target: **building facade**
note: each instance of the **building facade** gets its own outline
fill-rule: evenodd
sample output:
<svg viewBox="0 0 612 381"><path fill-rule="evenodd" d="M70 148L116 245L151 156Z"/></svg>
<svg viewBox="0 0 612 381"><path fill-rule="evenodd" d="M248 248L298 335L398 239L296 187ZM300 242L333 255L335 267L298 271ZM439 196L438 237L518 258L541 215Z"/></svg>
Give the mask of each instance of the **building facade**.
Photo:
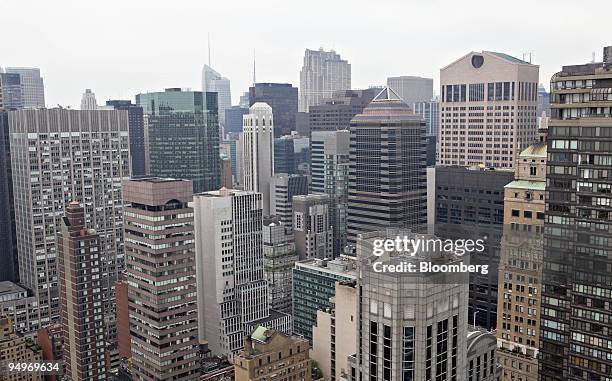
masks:
<svg viewBox="0 0 612 381"><path fill-rule="evenodd" d="M313 131L311 135L311 179L310 190L314 193L323 193L329 196L330 223L332 227L333 241L333 256L337 257L342 253L347 243L347 205L348 201L350 134L349 130L339 130L337 131Z"/></svg>
<svg viewBox="0 0 612 381"><path fill-rule="evenodd" d="M193 186L192 181L154 178L124 180L126 265L128 288L128 306L130 327L132 376L134 380L152 381L162 379L185 380L199 380L196 269L193 209L187 205L192 199Z"/></svg>
<svg viewBox="0 0 612 381"><path fill-rule="evenodd" d="M304 195L308 194L308 177L296 174L292 175L285 173L277 173L271 178L270 185L270 214L277 217L282 224L292 230L293 228L293 197L299 195Z"/></svg>
<svg viewBox="0 0 612 381"><path fill-rule="evenodd" d="M339 281L355 281L357 274L355 258L343 257L332 260L310 259L301 261L296 263L292 276L293 298L293 333L312 341L313 337L313 327L317 321L317 311L326 309L330 307L330 300L335 294L335 284Z"/></svg>
<svg viewBox="0 0 612 381"><path fill-rule="evenodd" d="M20 81L22 90L23 108L45 108L44 81L40 74L40 69L36 68L16 67L9 67L5 69L5 73L16 74L20 75Z"/></svg>
<svg viewBox="0 0 612 381"><path fill-rule="evenodd" d="M113 291L119 272L124 266L122 180L130 177L128 122L127 113L120 111L83 111L60 109L15 110L9 113L9 123L18 257L21 284L33 291L38 303L37 313L38 329L59 321L59 301L57 260L59 253L57 245L57 236L65 210L71 200L79 200L85 211L85 225L96 230L100 238L99 252L101 287L104 294L103 305L107 327L111 327L114 314Z"/></svg>
<svg viewBox="0 0 612 381"><path fill-rule="evenodd" d="M84 93L82 95L81 101L81 105L80 109L83 110L97 110L98 108L98 104L95 95L91 89L86 89Z"/></svg>
<svg viewBox="0 0 612 381"><path fill-rule="evenodd" d="M325 131L348 130L350 126L350 122L353 117L361 112L372 100L378 93L380 89L367 89L363 90L343 90L335 91L329 98L324 100L317 105L310 105L308 114L310 131Z"/></svg>
<svg viewBox="0 0 612 381"><path fill-rule="evenodd" d="M33 343L14 331L13 322L8 317L0 317L0 357L4 362L11 363L38 363L42 361L42 354L40 348ZM43 379L40 373L11 372L3 375L3 380L10 381L40 381Z"/></svg>
<svg viewBox="0 0 612 381"><path fill-rule="evenodd" d="M103 302L100 262L102 248L100 238L96 231L87 227L85 223L85 212L78 202L74 201L67 206L58 234L58 271L60 288L61 320L66 375L73 381L98 380L107 379L105 360L105 323L103 310L99 307Z"/></svg>
<svg viewBox="0 0 612 381"><path fill-rule="evenodd" d="M520 151L537 139L537 95L539 67L502 53L484 51L480 53L469 53L440 70L441 95L440 110L440 128L437 165L461 165L465 166L480 165L498 168L512 168Z"/></svg>
<svg viewBox="0 0 612 381"><path fill-rule="evenodd" d="M263 212L265 216L270 215L270 183L272 176L274 176L274 140L275 120L272 108L268 105L264 103L255 103L249 108L250 112L243 117L243 132L241 136L243 140L242 145L243 151L244 189L249 191L261 192L263 199Z"/></svg>
<svg viewBox="0 0 612 381"><path fill-rule="evenodd" d="M241 133L243 130L243 116L249 113L249 108L240 106L232 106L225 108L224 134L233 133Z"/></svg>
<svg viewBox="0 0 612 381"><path fill-rule="evenodd" d="M264 271L265 277L268 287L268 301L270 308L283 313L291 314L292 310L292 270L295 264L299 260L295 247L293 232L291 228L279 221L277 218L264 219L263 230L263 241Z"/></svg>
<svg viewBox="0 0 612 381"><path fill-rule="evenodd" d="M143 112L142 107L135 105L129 100L108 100L105 105L117 110L124 110L128 112L129 132L130 155L131 161L131 171L132 177L141 177L146 175L145 161L146 163L145 154L144 125Z"/></svg>
<svg viewBox="0 0 612 381"><path fill-rule="evenodd" d="M292 200L293 218L293 230L295 238L296 249L300 260L315 258L322 259L329 259L333 258L333 231L330 216L330 199L328 195L324 194L308 194L306 195L295 195Z"/></svg>
<svg viewBox="0 0 612 381"><path fill-rule="evenodd" d="M231 107L231 95L230 80L224 77L213 69L208 65L204 65L202 72L202 92L212 92L217 93L218 113L219 125L223 128L225 125L225 110Z"/></svg>
<svg viewBox="0 0 612 381"><path fill-rule="evenodd" d="M566 66L551 78L551 118L548 125L546 192L546 206L540 327L539 376L542 381L600 379L610 378L612 353L610 307L612 300L612 278L609 240L612 230L611 192L612 186L610 171L612 164L612 113L610 106L612 87L612 46L604 47L603 62Z"/></svg>
<svg viewBox="0 0 612 381"><path fill-rule="evenodd" d="M351 65L333 50L325 52L322 48L318 50L306 49L300 74L300 89L299 112L309 112L310 106L315 106L320 104L326 99L331 97L335 90L351 90Z"/></svg>
<svg viewBox="0 0 612 381"><path fill-rule="evenodd" d="M12 175L9 136L8 114L0 109L0 281L10 281L15 282L19 279L15 221L13 191L13 179Z"/></svg>
<svg viewBox="0 0 612 381"><path fill-rule="evenodd" d="M219 189L220 185L219 130L217 115L217 97L215 93L204 93L196 91L185 91L175 88L171 88L161 92L136 94L136 104L142 108L145 115L148 146L149 152L149 175L158 177L187 179L193 181L194 193Z"/></svg>
<svg viewBox="0 0 612 381"><path fill-rule="evenodd" d="M427 221L426 151L425 122L418 116L414 115L407 104L390 88L384 88L363 111L352 119L350 129L349 177L347 215L347 243L354 246L358 234L392 226L401 227L415 227L424 226Z"/></svg>
<svg viewBox="0 0 612 381"><path fill-rule="evenodd" d="M398 76L396 77L391 77L387 78L387 86L395 91L403 101L409 105L420 102L426 102L432 99L433 95L433 78L426 78L415 76Z"/></svg>
<svg viewBox="0 0 612 381"><path fill-rule="evenodd" d="M470 328L467 337L467 381L500 381L501 369L498 364L496 338L492 333L485 330ZM523 378L521 379L527 381L527 379Z"/></svg>
<svg viewBox="0 0 612 381"><path fill-rule="evenodd" d="M298 89L290 84L270 83L257 83L249 89L249 106L259 102L267 103L272 108L275 124L275 133L274 137L278 137L291 134L291 132L296 130L296 115L298 111Z"/></svg>
<svg viewBox="0 0 612 381"><path fill-rule="evenodd" d="M23 108L24 104L23 95L22 93L23 89L21 83L21 78L19 74L11 73L0 73L0 93L1 102L0 106L6 110L19 109Z"/></svg>

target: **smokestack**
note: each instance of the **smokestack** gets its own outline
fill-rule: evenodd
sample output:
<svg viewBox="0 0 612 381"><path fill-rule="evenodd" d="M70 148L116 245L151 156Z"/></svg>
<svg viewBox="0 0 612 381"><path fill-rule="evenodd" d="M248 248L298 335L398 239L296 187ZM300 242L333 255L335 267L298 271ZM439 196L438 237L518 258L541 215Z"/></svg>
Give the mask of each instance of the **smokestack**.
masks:
<svg viewBox="0 0 612 381"><path fill-rule="evenodd" d="M608 46L603 48L603 64L604 68L606 68L612 65L612 46Z"/></svg>

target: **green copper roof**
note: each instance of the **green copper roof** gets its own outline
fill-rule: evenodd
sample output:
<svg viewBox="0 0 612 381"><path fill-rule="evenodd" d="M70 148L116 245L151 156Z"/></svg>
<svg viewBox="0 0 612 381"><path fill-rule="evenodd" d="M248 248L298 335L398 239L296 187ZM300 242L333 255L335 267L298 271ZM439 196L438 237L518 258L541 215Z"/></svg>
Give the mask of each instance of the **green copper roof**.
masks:
<svg viewBox="0 0 612 381"><path fill-rule="evenodd" d="M506 187L504 188L510 188L527 189L540 191L544 191L546 183L543 181L534 181L520 180L516 180L504 186Z"/></svg>
<svg viewBox="0 0 612 381"><path fill-rule="evenodd" d="M524 61L517 58L504 53L496 52L488 52L495 55L499 57L514 63L521 64L531 64L528 62Z"/></svg>

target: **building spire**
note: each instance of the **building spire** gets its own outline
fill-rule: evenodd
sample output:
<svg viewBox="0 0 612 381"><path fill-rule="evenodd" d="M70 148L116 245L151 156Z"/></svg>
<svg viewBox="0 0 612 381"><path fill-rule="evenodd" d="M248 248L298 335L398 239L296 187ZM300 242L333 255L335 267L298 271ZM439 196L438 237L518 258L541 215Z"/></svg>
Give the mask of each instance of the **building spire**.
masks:
<svg viewBox="0 0 612 381"><path fill-rule="evenodd" d="M211 67L211 57L210 40L210 34L208 31L208 66Z"/></svg>

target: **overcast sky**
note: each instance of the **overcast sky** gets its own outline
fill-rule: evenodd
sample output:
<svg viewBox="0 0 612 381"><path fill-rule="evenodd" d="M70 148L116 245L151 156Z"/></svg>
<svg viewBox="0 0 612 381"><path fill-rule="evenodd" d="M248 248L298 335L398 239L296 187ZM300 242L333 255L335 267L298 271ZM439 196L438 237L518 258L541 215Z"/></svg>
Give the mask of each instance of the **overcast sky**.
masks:
<svg viewBox="0 0 612 381"><path fill-rule="evenodd" d="M211 36L212 66L231 80L233 104L252 82L253 49L256 50L257 82L287 82L299 87L299 74L305 48L333 48L352 64L352 82L354 89L384 84L387 76L412 75L433 77L437 83L440 68L471 51L492 50L506 53L522 58L524 52L532 52L532 63L540 65L540 80L548 88L549 79L562 65L589 62L594 51L597 60L601 60L603 45L612 45L611 0L475 0L366 0L278 0L163 0L74 0L0 0L0 24L3 36L0 45L0 66L31 66L41 68L45 83L47 106L69 105L78 108L84 88L92 88L100 105L110 98L133 98L139 92L162 90L167 87L187 87L200 90L202 64L207 63L207 32Z"/></svg>

